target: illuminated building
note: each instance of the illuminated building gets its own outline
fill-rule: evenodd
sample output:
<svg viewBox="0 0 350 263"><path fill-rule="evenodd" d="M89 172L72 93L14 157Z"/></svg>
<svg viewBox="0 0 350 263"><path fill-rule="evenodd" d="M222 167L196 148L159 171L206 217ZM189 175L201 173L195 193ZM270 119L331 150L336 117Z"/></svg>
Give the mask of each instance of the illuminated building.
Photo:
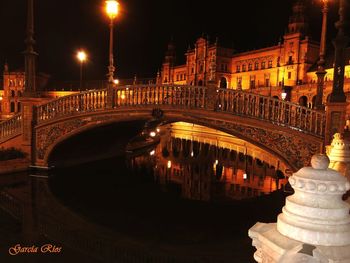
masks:
<svg viewBox="0 0 350 263"><path fill-rule="evenodd" d="M176 65L175 46L173 42L169 43L162 69L158 77L158 83L167 84L179 84L207 86L209 81L213 81L217 87L224 88L248 90L252 92L280 98L283 90L287 90L287 99L304 106L313 107L316 93L317 72L317 63L319 56L319 43L312 40L308 35L308 24L305 17L305 7L302 1L297 1L293 7L293 12L289 19L289 23L283 38L276 45L260 49L238 53L233 49L219 46L218 41L211 43L208 38L200 37L196 42L193 49L189 48L185 54L186 63L182 65ZM326 61L326 67L324 102L331 90L333 75L333 56L330 51ZM349 64L350 52L348 52L346 62L345 77L350 79L350 68ZM345 80L345 91L349 90L349 83Z"/></svg>

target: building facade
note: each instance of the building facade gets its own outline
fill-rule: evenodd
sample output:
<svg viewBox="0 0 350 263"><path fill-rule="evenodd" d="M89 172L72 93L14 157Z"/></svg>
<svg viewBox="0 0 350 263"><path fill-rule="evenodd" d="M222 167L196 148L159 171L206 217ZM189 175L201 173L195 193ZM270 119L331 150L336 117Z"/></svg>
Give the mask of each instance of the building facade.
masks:
<svg viewBox="0 0 350 263"><path fill-rule="evenodd" d="M277 45L255 50L239 53L232 49L219 46L218 42L210 43L208 39L201 37L196 41L193 49L189 48L185 54L186 64L176 66L175 47L174 43L169 44L161 71L158 77L158 83L167 84L180 84L204 86L211 80L220 88L240 89L268 96L281 98L282 91L288 92L288 100L312 108L315 101L317 77L315 73L317 69L316 65L319 58L319 43L311 39L308 35L308 24L306 20L305 7L303 1L297 1L293 7L293 12L289 19L288 26L284 35ZM324 102L331 91L333 75L332 53L330 54L326 68ZM347 55L345 77L350 78L349 54ZM345 83L345 92L350 88L350 84L346 78Z"/></svg>

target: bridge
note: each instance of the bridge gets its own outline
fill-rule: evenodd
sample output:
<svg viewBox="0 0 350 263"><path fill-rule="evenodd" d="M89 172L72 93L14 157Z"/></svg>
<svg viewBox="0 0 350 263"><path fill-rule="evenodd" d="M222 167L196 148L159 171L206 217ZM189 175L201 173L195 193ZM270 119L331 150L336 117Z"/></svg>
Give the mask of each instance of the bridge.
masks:
<svg viewBox="0 0 350 263"><path fill-rule="evenodd" d="M184 121L210 127L233 135L248 141L262 148L279 157L295 170L307 165L313 154L322 151L324 145L325 131L325 113L297 105L297 104L239 90L219 89L210 85L206 87L198 86L166 85L128 85L110 87L103 89L86 91L47 102L37 98L23 98L22 105L22 112L5 121L0 123L0 147L9 147L14 146L23 150L28 154L32 165L47 167L50 154L56 146L72 136L94 128L116 122L135 120L148 120L156 117L167 122ZM155 112L159 113L155 116L151 114Z"/></svg>

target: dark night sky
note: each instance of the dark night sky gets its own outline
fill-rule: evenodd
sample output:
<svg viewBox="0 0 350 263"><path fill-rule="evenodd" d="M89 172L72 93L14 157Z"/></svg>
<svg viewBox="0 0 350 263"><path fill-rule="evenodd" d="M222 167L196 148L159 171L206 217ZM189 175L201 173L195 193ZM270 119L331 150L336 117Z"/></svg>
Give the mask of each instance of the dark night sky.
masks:
<svg viewBox="0 0 350 263"><path fill-rule="evenodd" d="M214 1L184 0L122 0L121 4L123 9L122 13L116 20L115 62L117 66L117 77L122 78L131 78L136 74L141 77L154 77L157 70L161 65L164 54L168 41L173 37L180 60L189 44L193 44L197 37L208 34L213 41L217 37L222 45L228 47L234 46L237 50L247 50L276 44L283 34L288 22L288 18L291 13L293 0L252 0L248 1L218 0ZM108 57L108 21L103 11L104 0L35 0L35 28L36 50L39 54L39 70L50 74L54 79L65 80L77 80L79 76L79 65L75 58L75 51L81 47L89 51L89 60L84 69L86 79L104 79L107 71ZM1 68L6 59L10 66L10 70L23 67L23 57L21 53L25 48L24 41L26 14L26 0L1 0L0 7L0 19L2 40L0 44L0 62ZM321 19L320 3L316 1L306 0L309 4L308 15L313 38L319 40ZM329 39L334 35L334 23L337 18L335 5L330 9L330 17L329 26L330 30Z"/></svg>

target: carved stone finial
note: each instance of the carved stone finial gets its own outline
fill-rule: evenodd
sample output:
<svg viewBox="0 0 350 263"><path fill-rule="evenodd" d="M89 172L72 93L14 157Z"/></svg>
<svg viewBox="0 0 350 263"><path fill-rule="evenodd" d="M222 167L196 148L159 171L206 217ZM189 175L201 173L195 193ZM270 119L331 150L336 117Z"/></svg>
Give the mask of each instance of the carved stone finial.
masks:
<svg viewBox="0 0 350 263"><path fill-rule="evenodd" d="M312 168L318 170L326 170L328 168L330 161L327 155L323 154L317 154L312 157L311 162Z"/></svg>
<svg viewBox="0 0 350 263"><path fill-rule="evenodd" d="M290 177L289 181L295 192L293 196L288 196L282 214L278 215L277 225L277 229L281 234L298 241L314 245L333 246L339 246L350 245L350 227L349 204L345 203L341 198L344 193L350 188L350 184L347 179L332 169L327 169L329 163L329 159L326 155L318 154L313 156L311 162L313 167L304 167Z"/></svg>

